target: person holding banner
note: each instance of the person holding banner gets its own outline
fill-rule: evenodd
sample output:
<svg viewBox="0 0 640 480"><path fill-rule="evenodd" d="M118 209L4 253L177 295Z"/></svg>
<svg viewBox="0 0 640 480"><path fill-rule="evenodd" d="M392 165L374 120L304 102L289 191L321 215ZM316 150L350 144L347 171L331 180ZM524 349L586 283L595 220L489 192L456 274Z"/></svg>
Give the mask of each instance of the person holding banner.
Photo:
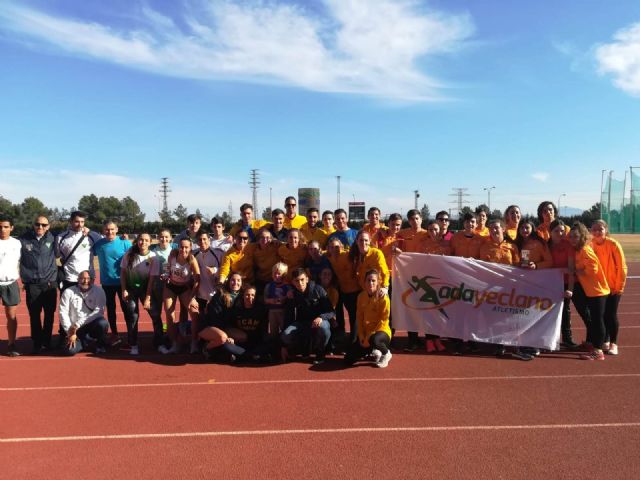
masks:
<svg viewBox="0 0 640 480"><path fill-rule="evenodd" d="M574 285L568 284L574 287L573 292L571 288L567 293L573 296L575 303L583 303L589 311L590 320L587 324L587 341L591 344L590 351L579 358L586 360L604 360L603 345L606 333L604 322L604 316L607 298L611 291L608 285L605 272L600 263L597 256L592 247L588 243L588 232L583 223L576 222L571 229L569 235L569 241L576 253L574 265L570 265L570 273L574 273L577 281Z"/></svg>
<svg viewBox="0 0 640 480"><path fill-rule="evenodd" d="M471 213L466 213L463 217L463 222L464 230L455 233L451 241L451 255L468 258L479 258L480 248L483 242L487 240L477 232L477 220L475 215Z"/></svg>
<svg viewBox="0 0 640 480"><path fill-rule="evenodd" d="M609 355L618 355L617 341L619 326L617 315L618 306L625 286L627 275L627 267L623 250L620 244L608 235L608 224L603 220L595 220L591 228L592 240L591 245L599 260L604 272L611 291L606 300L604 316L605 329L606 333L603 348Z"/></svg>
<svg viewBox="0 0 640 480"><path fill-rule="evenodd" d="M490 232L488 240L481 245L479 259L490 262L517 266L520 261L520 257L517 246L511 238L505 235L505 227L502 219L494 219L489 222L489 232Z"/></svg>
<svg viewBox="0 0 640 480"><path fill-rule="evenodd" d="M357 331L358 341L351 345L348 352L345 356L344 361L347 365L352 365L366 354L370 352L377 367L382 368L387 367L392 357L390 349L391 331L389 324L390 308L390 301L382 285L380 274L375 270L368 270L364 276L365 288L358 296Z"/></svg>
<svg viewBox="0 0 640 480"><path fill-rule="evenodd" d="M427 236L424 238L422 248L422 253L441 255L450 255L451 251L450 242L444 240L441 234L441 227L437 221L430 221L427 226Z"/></svg>
<svg viewBox="0 0 640 480"><path fill-rule="evenodd" d="M515 205L511 205L506 208L504 215L506 224L505 234L510 238L515 241L517 235L518 227L521 217L521 212L519 206Z"/></svg>
<svg viewBox="0 0 640 480"><path fill-rule="evenodd" d="M550 223L551 236L548 244L553 261L553 268L560 268L565 270L564 277L564 285L565 293L569 288L569 276L568 271L570 259L574 261L575 252L572 248L568 241L566 231L566 225L562 221L557 219ZM571 312L570 310L571 300L570 296L565 295L563 305L561 327L561 346L570 349L575 349L579 345L573 341L573 337L571 329ZM584 311L579 311L580 315L585 318Z"/></svg>

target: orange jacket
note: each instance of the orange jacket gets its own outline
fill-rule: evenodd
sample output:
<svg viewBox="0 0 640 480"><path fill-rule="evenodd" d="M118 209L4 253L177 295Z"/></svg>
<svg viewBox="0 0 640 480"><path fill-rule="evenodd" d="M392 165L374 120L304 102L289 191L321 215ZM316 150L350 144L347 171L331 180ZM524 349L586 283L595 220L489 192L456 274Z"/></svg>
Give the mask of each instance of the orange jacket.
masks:
<svg viewBox="0 0 640 480"><path fill-rule="evenodd" d="M480 236L479 234L475 234L470 237L463 231L455 233L451 241L451 245L452 255L461 257L478 259L480 255L480 248L483 243L488 240L484 237Z"/></svg>
<svg viewBox="0 0 640 480"><path fill-rule="evenodd" d="M278 251L278 255L281 261L288 265L289 274L295 269L300 267L304 267L305 260L307 253L306 249L301 243L296 249L289 248L288 244L284 244L279 247Z"/></svg>
<svg viewBox="0 0 640 480"><path fill-rule="evenodd" d="M549 226L544 224L540 224L536 230L536 231L541 238L547 242L550 238L550 233ZM565 230L567 234L570 232L570 227L566 225L565 226Z"/></svg>
<svg viewBox="0 0 640 480"><path fill-rule="evenodd" d="M520 262L520 258L517 246L505 240L502 243L498 244L489 239L481 245L479 259L490 262L511 265L516 265Z"/></svg>
<svg viewBox="0 0 640 480"><path fill-rule="evenodd" d="M252 253L256 279L261 282L268 282L272 281L272 267L279 261L278 250L279 247L277 243L272 242L265 248L260 248L258 244L252 244L246 248L251 248L251 253Z"/></svg>
<svg viewBox="0 0 640 480"><path fill-rule="evenodd" d="M428 230L421 230L417 232L413 232L412 228L407 228L401 230L398 234L399 238L403 239L403 244L404 248L402 248L403 252L408 253L412 252L417 253L424 253L423 248L423 243L426 237L428 237Z"/></svg>
<svg viewBox="0 0 640 480"><path fill-rule="evenodd" d="M552 255L546 243L543 243L534 239L529 239L524 242L523 247L520 252L520 256L523 257L523 251L528 250L529 252L529 262L534 262L537 269L552 268L554 264Z"/></svg>
<svg viewBox="0 0 640 480"><path fill-rule="evenodd" d="M505 228L505 237L507 236L513 240L515 241L515 240L517 236L517 226L513 228Z"/></svg>
<svg viewBox="0 0 640 480"><path fill-rule="evenodd" d="M488 237L489 235L489 228L485 226L485 227L482 228L478 227L475 229L475 233L483 237Z"/></svg>
<svg viewBox="0 0 640 480"><path fill-rule="evenodd" d="M596 254L605 273L606 278L612 294L620 294L624 291L627 275L627 266L623 250L619 242L610 237L605 237L604 243L600 245L593 241L591 242L591 246Z"/></svg>
<svg viewBox="0 0 640 480"><path fill-rule="evenodd" d="M606 278L604 270L601 265L596 254L590 245L586 245L581 250L576 253L575 262L576 276L587 297L596 297L608 295L610 291Z"/></svg>

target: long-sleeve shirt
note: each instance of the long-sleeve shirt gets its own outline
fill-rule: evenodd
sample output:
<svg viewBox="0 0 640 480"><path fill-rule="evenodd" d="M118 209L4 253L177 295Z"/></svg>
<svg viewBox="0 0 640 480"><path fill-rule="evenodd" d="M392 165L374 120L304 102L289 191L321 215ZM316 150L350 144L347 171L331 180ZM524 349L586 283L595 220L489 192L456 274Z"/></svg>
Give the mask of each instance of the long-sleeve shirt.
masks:
<svg viewBox="0 0 640 480"><path fill-rule="evenodd" d="M385 332L391 339L392 333L389 325L390 309L390 300L387 294L381 298L376 294L371 296L364 291L359 294L357 301L357 328L358 338L362 341L368 340L370 336L378 332Z"/></svg>
<svg viewBox="0 0 640 480"><path fill-rule="evenodd" d="M360 287L358 283L354 265L347 251L341 251L337 257L333 256L328 257L337 280L338 285L341 293L354 293L359 291Z"/></svg>
<svg viewBox="0 0 640 480"><path fill-rule="evenodd" d="M370 247L365 255L363 260L359 262L356 274L360 288L365 290L366 272L372 270L378 270L380 285L384 287L388 287L390 274L382 251L376 248Z"/></svg>
<svg viewBox="0 0 640 480"><path fill-rule="evenodd" d="M304 267L305 259L307 255L306 249L303 245L299 245L296 249L291 248L286 244L279 246L278 255L280 259L283 263L287 264L289 272L291 272L295 269L300 267Z"/></svg>
<svg viewBox="0 0 640 480"><path fill-rule="evenodd" d="M402 243L404 248L402 248L403 252L408 253L414 252L415 253L423 253L423 245L425 240L428 236L428 230L420 230L416 232L410 228L406 228L401 230L398 234L398 237L404 241Z"/></svg>
<svg viewBox="0 0 640 480"><path fill-rule="evenodd" d="M224 282L232 273L239 273L245 282L253 282L254 277L253 266L253 259L252 250L247 247L243 250L240 250L234 246L225 253L220 270L220 282Z"/></svg>
<svg viewBox="0 0 640 480"><path fill-rule="evenodd" d="M608 295L610 291L606 278L604 270L601 265L596 254L590 245L586 245L576 253L575 261L576 275L587 297L596 297Z"/></svg>
<svg viewBox="0 0 640 480"><path fill-rule="evenodd" d="M310 325L316 317L328 321L335 315L328 296L323 288L310 280L304 293L296 289L293 289L293 298L287 300L285 304L285 322L288 326L293 322Z"/></svg>
<svg viewBox="0 0 640 480"><path fill-rule="evenodd" d="M104 308L106 304L106 297L102 287L93 285L88 291L84 292L77 286L73 286L65 289L61 296L59 308L60 324L66 333L72 326L78 329L84 325L88 324L104 315Z"/></svg>
<svg viewBox="0 0 640 480"><path fill-rule="evenodd" d="M517 265L520 260L519 253L516 245L505 240L504 240L499 244L490 239L489 239L481 245L479 259L490 262L495 263L511 265Z"/></svg>
<svg viewBox="0 0 640 480"><path fill-rule="evenodd" d="M464 231L462 231L455 233L451 241L451 254L455 256L478 259L480 254L480 247L487 239L475 233L470 236Z"/></svg>
<svg viewBox="0 0 640 480"><path fill-rule="evenodd" d="M253 244L247 247L251 249L251 254L253 258L253 263L256 280L264 283L272 281L272 267L279 261L278 250L279 247L277 243L271 242L264 247L260 247L259 244Z"/></svg>
<svg viewBox="0 0 640 480"><path fill-rule="evenodd" d="M54 249L54 236L49 232L38 239L33 229L20 238L22 246L20 261L20 276L23 283L36 283L55 282L57 273L56 259Z"/></svg>
<svg viewBox="0 0 640 480"><path fill-rule="evenodd" d="M606 237L603 244L598 244L594 241L591 242L591 246L596 254L605 273L606 278L612 294L621 294L624 290L627 277L627 266L623 250L619 242L610 237Z"/></svg>
<svg viewBox="0 0 640 480"><path fill-rule="evenodd" d="M547 244L535 239L527 239L523 244L520 252L520 256L523 257L523 252L528 251L528 260L535 263L537 269L552 268L553 266L553 258L547 245Z"/></svg>

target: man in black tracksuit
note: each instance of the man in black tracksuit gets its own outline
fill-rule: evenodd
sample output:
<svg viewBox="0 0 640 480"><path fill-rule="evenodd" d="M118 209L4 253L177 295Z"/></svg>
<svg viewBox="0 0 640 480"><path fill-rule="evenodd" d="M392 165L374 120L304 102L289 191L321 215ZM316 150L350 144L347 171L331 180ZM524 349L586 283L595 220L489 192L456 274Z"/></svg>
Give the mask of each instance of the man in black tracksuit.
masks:
<svg viewBox="0 0 640 480"><path fill-rule="evenodd" d="M34 354L51 347L51 339L57 300L56 280L57 272L56 259L54 249L54 237L49 231L49 222L46 216L38 216L33 225L33 229L25 234L20 240L22 244L20 264L20 275L26 294L26 301L29 313ZM44 323L40 317L41 311L44 311Z"/></svg>
<svg viewBox="0 0 640 480"><path fill-rule="evenodd" d="M324 362L325 350L331 334L329 320L335 315L334 311L325 291L321 286L309 281L309 276L304 268L297 268L292 273L292 283L294 287L289 293L285 305L285 328L281 335L281 340L284 346L282 354L285 360L289 353L306 353L307 346L310 342L316 355L314 363L319 364Z"/></svg>

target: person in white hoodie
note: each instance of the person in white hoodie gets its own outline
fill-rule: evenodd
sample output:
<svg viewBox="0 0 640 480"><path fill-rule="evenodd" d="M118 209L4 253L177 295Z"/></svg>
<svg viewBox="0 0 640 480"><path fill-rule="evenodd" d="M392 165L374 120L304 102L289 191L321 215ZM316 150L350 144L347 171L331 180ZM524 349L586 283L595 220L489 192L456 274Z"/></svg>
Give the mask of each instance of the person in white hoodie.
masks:
<svg viewBox="0 0 640 480"><path fill-rule="evenodd" d="M66 343L63 350L66 355L72 356L85 349L93 339L96 343L96 353L105 353L105 338L109 325L104 316L106 301L105 293L101 287L93 285L93 279L87 269L78 274L78 284L64 290L61 297L59 309L61 327L66 335Z"/></svg>

